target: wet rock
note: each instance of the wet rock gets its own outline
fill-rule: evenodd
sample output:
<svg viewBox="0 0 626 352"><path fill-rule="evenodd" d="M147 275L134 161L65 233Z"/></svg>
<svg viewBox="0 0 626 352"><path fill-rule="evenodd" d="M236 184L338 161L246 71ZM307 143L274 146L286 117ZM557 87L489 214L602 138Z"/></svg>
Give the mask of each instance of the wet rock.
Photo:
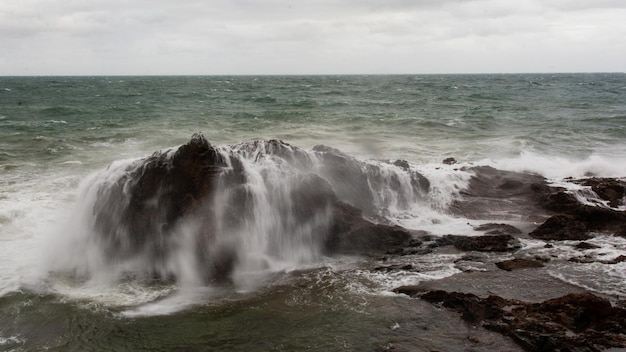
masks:
<svg viewBox="0 0 626 352"><path fill-rule="evenodd" d="M167 250L168 240L181 218L193 213L203 220L200 241L208 241L213 235L213 210L210 203L205 201L211 197L222 168L226 165L219 153L207 142L203 135L198 133L193 135L190 141L175 151L158 152L129 166L125 173L112 183L100 185L93 211L95 220L94 229L104 241L109 256L124 256L141 251L147 251L149 256L157 258L163 256Z"/></svg>
<svg viewBox="0 0 626 352"><path fill-rule="evenodd" d="M511 225L507 224L491 223L487 223L474 227L474 230L484 232L488 235L518 235L522 234L522 231L515 227Z"/></svg>
<svg viewBox="0 0 626 352"><path fill-rule="evenodd" d="M319 169L320 175L327 180L332 186L339 199L362 210L366 216L375 216L379 213L373 193L382 194L390 190L395 192L398 197L397 201L401 207L406 207L411 203L428 192L430 185L428 179L419 173L410 169L408 162L404 161L397 161L391 164L401 169L403 174L409 177L410 189L405 188L398 174L389 173L378 165L365 163L358 160L336 149L321 145L312 148L321 162Z"/></svg>
<svg viewBox="0 0 626 352"><path fill-rule="evenodd" d="M552 192L545 179L539 175L501 170L486 166L465 169L475 175L470 179L468 187L460 192L461 197L452 204L450 209L453 214L472 219L489 219L506 220L519 217L519 214L526 214L530 218L547 216L545 209L541 205L541 199Z"/></svg>
<svg viewBox="0 0 626 352"><path fill-rule="evenodd" d="M212 146L200 132L178 149L155 153L151 156L134 162L113 179L98 185L98 194L93 208L94 230L103 246L107 258L114 262L119 259L138 258L149 263L147 270L162 271L171 251L177 244L176 240L182 235L193 240L195 253L189 253L197 260L196 264L207 280L227 277L238 260L236 251L226 237L246 231L246 225L254 216L256 203L240 155L263 157L267 155L275 156L288 166L290 173L283 175L290 186L281 189L287 199L271 203L284 218L274 220L277 233L297 234L300 228L320 236L310 246L320 245L328 255L341 253L375 255L390 253L400 254L421 244L410 232L401 227L376 222L364 216L364 211L351 203L366 204L370 211L373 203L368 177L363 164L335 150L320 148L316 149L325 164L325 175L330 175L339 185L311 172L312 161L309 154L278 140L248 142L233 147L233 154L225 154ZM351 194L350 202L344 201L342 195Z"/></svg>
<svg viewBox="0 0 626 352"><path fill-rule="evenodd" d="M409 161L403 160L397 160L392 163L392 164L403 169L403 170L408 171L410 170L410 166L408 162Z"/></svg>
<svg viewBox="0 0 626 352"><path fill-rule="evenodd" d="M594 192L602 199L608 202L611 207L616 208L626 203L624 203L626 196L626 181L609 178L595 178L595 177L578 181L576 182L582 185L591 187Z"/></svg>
<svg viewBox="0 0 626 352"><path fill-rule="evenodd" d="M388 272L400 270L413 270L414 268L412 264L398 264L396 265L380 266L373 269L374 271L383 272Z"/></svg>
<svg viewBox="0 0 626 352"><path fill-rule="evenodd" d="M414 239L410 232L399 226L394 226L382 224L376 224L364 219L361 210L346 203L338 202L334 205L333 214L333 222L323 248L329 253L358 254L379 255L389 253L401 253L406 247L417 247L421 245L421 241Z"/></svg>
<svg viewBox="0 0 626 352"><path fill-rule="evenodd" d="M494 265L503 270L510 271L519 269L543 267L544 266L542 262L534 260L519 258L515 258L515 259L498 262Z"/></svg>
<svg viewBox="0 0 626 352"><path fill-rule="evenodd" d="M405 294L405 295L413 297L422 292L423 292L423 288L422 290L419 286L413 285L407 285L405 286L401 286L397 288L393 289L393 292L399 294Z"/></svg>
<svg viewBox="0 0 626 352"><path fill-rule="evenodd" d="M548 205L551 210L558 210L560 213L551 217L529 234L533 237L546 240L584 240L592 237L590 232L605 232L615 234L622 236L626 235L626 213L609 208L600 206L585 205L577 201L573 195L566 194L561 191L548 198L552 200Z"/></svg>
<svg viewBox="0 0 626 352"><path fill-rule="evenodd" d="M599 246L586 242L579 242L575 247L576 249L583 250L595 249L600 248Z"/></svg>
<svg viewBox="0 0 626 352"><path fill-rule="evenodd" d="M585 240L591 238L587 231L587 227L586 224L575 217L570 215L555 215L547 220L536 229L530 233L532 237L545 240Z"/></svg>
<svg viewBox="0 0 626 352"><path fill-rule="evenodd" d="M510 235L506 234L507 235L495 235L473 236L469 236L447 235L442 237L438 242L439 245L452 245L459 250L468 251L495 252L501 252L512 251L520 248L521 245L517 239Z"/></svg>
<svg viewBox="0 0 626 352"><path fill-rule="evenodd" d="M588 293L572 294L538 303L529 303L516 300L509 300L494 296L483 298L472 294L441 291L430 291L420 297L424 300L460 312L463 319L473 324L480 324L484 327L510 337L527 351L599 351L609 348L626 348L626 337L623 333L626 328L626 310L622 307L614 306L607 300Z"/></svg>
<svg viewBox="0 0 626 352"><path fill-rule="evenodd" d="M616 264L623 262L626 262L626 256L622 255L621 255L617 257L616 258L609 261L606 261L606 264L611 264L609 265Z"/></svg>
<svg viewBox="0 0 626 352"><path fill-rule="evenodd" d="M444 164L448 165L452 165L457 163L456 159L452 157L449 157L445 159L441 162Z"/></svg>

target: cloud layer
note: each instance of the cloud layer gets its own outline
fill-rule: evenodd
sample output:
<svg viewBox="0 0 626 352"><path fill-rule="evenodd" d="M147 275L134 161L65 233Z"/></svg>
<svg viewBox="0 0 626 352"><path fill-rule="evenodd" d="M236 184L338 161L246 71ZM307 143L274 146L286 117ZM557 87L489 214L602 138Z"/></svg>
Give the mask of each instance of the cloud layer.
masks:
<svg viewBox="0 0 626 352"><path fill-rule="evenodd" d="M385 0L324 0L308 1L282 0L190 0L175 2L168 0L93 0L22 0L0 2L0 75L93 74L274 74L519 72L626 71L626 2L619 0Z"/></svg>

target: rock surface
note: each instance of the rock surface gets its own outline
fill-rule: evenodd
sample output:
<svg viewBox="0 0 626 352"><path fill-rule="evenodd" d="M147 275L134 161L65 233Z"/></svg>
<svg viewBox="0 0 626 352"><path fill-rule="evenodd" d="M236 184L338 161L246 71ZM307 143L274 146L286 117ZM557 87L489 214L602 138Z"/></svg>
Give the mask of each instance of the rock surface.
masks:
<svg viewBox="0 0 626 352"><path fill-rule="evenodd" d="M134 162L116 178L100 185L93 209L94 219L94 230L103 244L106 257L113 261L136 256L147 258L156 273L165 263L181 232L180 227L190 224L184 231L195 240L197 265L209 280L228 277L238 259L232 248L216 247L217 232L245 232L246 221L254 215L255 202L242 161L235 154L227 155L212 146L199 132L186 144L173 151L156 152L151 156ZM236 152L258 156L273 155L294 171L285 178L289 185L283 204L275 204L281 214L290 214L276 220L276 231L296 232L313 225L313 231L323 237L321 247L326 254L381 255L387 253L401 253L408 248L419 246L419 242L404 228L376 222L365 216L375 213L372 196L368 187L382 171L374 166L368 168L358 161L332 148L316 147L315 151L323 164L321 175L307 172L314 165L309 154L280 141L271 141L244 143L235 147ZM428 187L427 180L420 175L410 174L416 197ZM322 175L334 182L334 188ZM216 199L218 189L222 198Z"/></svg>
<svg viewBox="0 0 626 352"><path fill-rule="evenodd" d="M447 235L436 242L440 245L452 245L459 250L468 251L495 252L501 252L512 251L521 247L518 240L509 234L498 234L497 235L469 236Z"/></svg>
<svg viewBox="0 0 626 352"><path fill-rule="evenodd" d="M510 271L520 269L529 268L533 268L544 267L543 263L539 261L521 258L516 258L514 259L508 260L495 263L497 267L503 270Z"/></svg>
<svg viewBox="0 0 626 352"><path fill-rule="evenodd" d="M621 211L600 205L593 205L583 204L578 201L574 195L566 193L562 190L545 197L544 208L558 213L552 216L531 233L530 236L545 240L584 240L592 237L590 232L603 232L612 233L621 236L626 236L626 212Z"/></svg>
<svg viewBox="0 0 626 352"><path fill-rule="evenodd" d="M600 351L607 348L626 348L626 309L612 306L609 301L588 293L572 294L538 303L530 303L514 300L509 300L493 295L483 298L472 294L441 291L431 291L422 295L421 299L459 312L464 320L472 324L479 324L488 329L499 332L510 337L527 351Z"/></svg>

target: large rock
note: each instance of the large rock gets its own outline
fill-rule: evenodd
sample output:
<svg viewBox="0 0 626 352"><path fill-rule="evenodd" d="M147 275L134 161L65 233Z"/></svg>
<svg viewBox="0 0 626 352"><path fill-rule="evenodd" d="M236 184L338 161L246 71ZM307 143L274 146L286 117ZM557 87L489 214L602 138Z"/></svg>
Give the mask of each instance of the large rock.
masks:
<svg viewBox="0 0 626 352"><path fill-rule="evenodd" d="M622 205L625 205L626 193L626 182L622 180L609 178L595 178L595 177L577 181L579 184L590 187L599 197L607 202L609 206L616 208Z"/></svg>
<svg viewBox="0 0 626 352"><path fill-rule="evenodd" d="M417 247L422 243L418 240L413 238L410 232L399 226L395 226L373 223L364 219L361 210L346 203L340 202L336 202L333 207L333 219L329 234L324 245L325 250L330 253L357 254L379 255L384 254L393 254L402 253L404 249Z"/></svg>
<svg viewBox="0 0 626 352"><path fill-rule="evenodd" d="M543 198L545 201L544 205L546 209L558 213L548 219L530 234L533 237L546 240L583 240L591 237L591 232L604 232L616 234L622 236L626 235L626 213L601 205L590 205L579 202L574 195L562 191L558 191Z"/></svg>
<svg viewBox="0 0 626 352"><path fill-rule="evenodd" d="M139 251L147 251L148 255L158 257L166 251L167 239L177 224L183 217L192 216L203 220L202 237L208 238L212 236L213 208L209 201L220 173L226 164L222 157L206 140L202 134L194 134L190 141L175 151L156 152L151 156L133 163L113 182L101 185L94 207L95 228L110 255L123 257Z"/></svg>
<svg viewBox="0 0 626 352"><path fill-rule="evenodd" d="M559 214L551 217L547 220L530 234L532 237L545 240L585 240L591 237L588 233L586 224L575 216Z"/></svg>
<svg viewBox="0 0 626 352"><path fill-rule="evenodd" d="M484 327L510 337L527 351L599 351L609 348L626 348L626 309L612 306L609 301L589 293L572 294L538 303L530 303L493 296L482 298L473 294L441 291L430 291L421 296L423 300L444 306L460 313L463 319L473 324L480 324Z"/></svg>
<svg viewBox="0 0 626 352"><path fill-rule="evenodd" d="M184 236L193 240L194 253L190 253L207 280L227 277L238 261L236 242L246 240L240 238L228 239L223 236L244 236L257 229L251 222L272 222L263 229L269 237L275 234L301 236L312 234L310 246L319 246L327 254L355 254L376 255L401 252L404 247L418 245L409 232L401 227L378 223L364 216L364 210L354 205L372 206L368 172L378 172L375 168L369 171L363 164L335 150L317 148L323 166L321 174L314 173L316 161L307 153L280 141L251 142L232 147L229 151L216 149L200 134L195 134L189 142L178 149L155 153L151 156L134 162L118 175L108 175L113 179L100 184L93 209L94 217L93 228L109 261L117 261L137 257L148 262L146 270L158 276L161 268L166 267L168 256L175 247L179 246L178 237ZM268 156L279 165L276 173L269 176L274 187L258 194L258 187L264 187L258 180L266 170L254 175L248 174L244 163L256 162ZM284 237L271 238L279 248ZM259 206L276 207L270 212L265 212ZM354 182L349 178L356 175ZM375 211L368 208L366 213Z"/></svg>
<svg viewBox="0 0 626 352"><path fill-rule="evenodd" d="M461 197L452 204L451 209L453 214L472 219L519 220L520 213L529 219L546 216L546 212L540 203L540 198L552 192L545 179L541 176L534 174L500 170L487 166L478 166L464 169L473 173L468 186L460 192Z"/></svg>

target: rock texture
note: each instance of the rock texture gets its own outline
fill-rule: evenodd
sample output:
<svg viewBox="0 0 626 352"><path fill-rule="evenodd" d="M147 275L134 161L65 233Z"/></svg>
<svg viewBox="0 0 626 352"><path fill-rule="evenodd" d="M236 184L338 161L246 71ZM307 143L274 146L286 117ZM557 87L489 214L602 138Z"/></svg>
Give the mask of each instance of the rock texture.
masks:
<svg viewBox="0 0 626 352"><path fill-rule="evenodd" d="M509 260L494 263L497 267L503 270L510 271L519 269L530 268L536 268L544 266L542 262L535 260L526 259L522 258L517 258Z"/></svg>
<svg viewBox="0 0 626 352"><path fill-rule="evenodd" d="M441 238L438 242L439 245L452 245L459 250L468 251L495 252L501 252L512 251L520 248L520 244L518 240L509 234L497 234L495 235L473 236L468 236L448 235Z"/></svg>
<svg viewBox="0 0 626 352"><path fill-rule="evenodd" d="M585 240L592 236L589 232L606 232L626 237L626 213L606 206L602 204L593 205L580 203L573 194L562 191L558 191L542 197L542 205L548 210L556 213L530 234L533 237L545 240ZM595 180L596 190L602 195L610 194L609 198L602 198L606 202L619 205L618 197L614 196L613 186L623 184L623 182L611 179ZM600 184L606 184L608 188L601 188Z"/></svg>
<svg viewBox="0 0 626 352"><path fill-rule="evenodd" d="M100 185L93 209L94 219L93 229L104 248L107 258L113 261L136 256L147 258L156 274L159 268L164 266L169 252L176 246L176 237L181 235L180 227L190 224L184 231L195 240L197 264L206 274L207 280L227 277L238 259L232 248L216 248L216 231L245 232L247 221L253 217L256 204L249 185L243 162L234 154L228 155L212 146L199 132L186 144L173 151L156 152L152 156L136 161L115 178ZM277 220L275 231L297 232L299 227L316 226L313 231L323 236L321 246L328 255L337 254L380 255L388 253L398 253L421 244L406 229L372 221L374 210L370 185L376 186L376 179L383 171L375 166L368 166L332 148L316 147L315 152L322 161L321 176L307 171L312 168L313 162L310 155L283 142L271 141L244 143L233 148L243 155L274 155L294 171L284 176L289 185L284 202L272 205L278 207L279 214L289 214ZM427 180L419 175L411 175L415 196L428 187ZM222 198L215 198L219 189Z"/></svg>
<svg viewBox="0 0 626 352"><path fill-rule="evenodd" d="M601 351L608 348L626 348L626 309L612 306L609 301L588 293L572 294L538 303L528 303L515 300L509 300L496 296L482 298L471 294L441 291L431 291L422 295L421 299L459 312L464 320L472 324L479 324L488 329L499 332L510 337L527 351Z"/></svg>

